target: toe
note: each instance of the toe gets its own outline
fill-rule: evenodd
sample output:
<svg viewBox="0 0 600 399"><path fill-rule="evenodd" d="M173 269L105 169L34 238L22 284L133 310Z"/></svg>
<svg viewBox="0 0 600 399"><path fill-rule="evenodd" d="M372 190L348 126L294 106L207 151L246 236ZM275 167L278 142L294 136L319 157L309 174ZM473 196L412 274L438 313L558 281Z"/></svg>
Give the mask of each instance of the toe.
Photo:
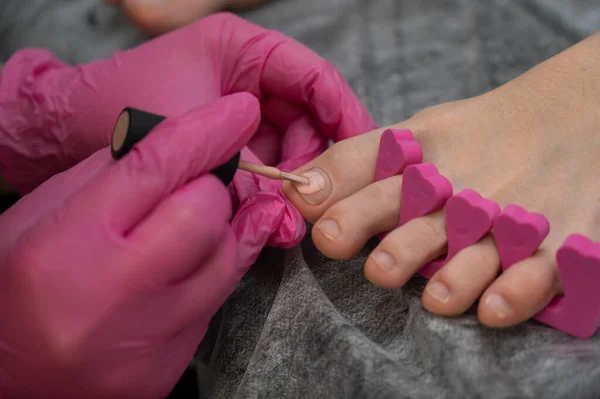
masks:
<svg viewBox="0 0 600 399"><path fill-rule="evenodd" d="M560 291L560 286L557 268L548 252L541 251L532 257L515 264L508 269L486 290L481 299L478 310L480 322L491 327L508 327L528 320L545 307Z"/></svg>
<svg viewBox="0 0 600 399"><path fill-rule="evenodd" d="M324 255L334 259L348 259L357 254L370 238L379 233L391 230L397 225L399 217L400 196L402 176L394 176L394 177L371 184L354 194L333 205L324 214L316 223L312 231L312 238L316 246Z"/></svg>
<svg viewBox="0 0 600 399"><path fill-rule="evenodd" d="M394 230L382 240L378 247L374 250L367 260L365 266L365 274L368 280L377 285L388 288L397 288L402 286L425 264L439 257L445 252L447 241L445 219L445 214L441 211L423 217L414 219Z"/></svg>
<svg viewBox="0 0 600 399"><path fill-rule="evenodd" d="M313 178L318 184L311 187L305 187L287 182L284 182L283 188L286 195L308 221L313 223L320 218L330 206L352 195L373 182L378 150L378 143L382 130L377 130L338 142L327 150L321 155L294 172L298 174L306 174L312 182Z"/></svg>
<svg viewBox="0 0 600 399"><path fill-rule="evenodd" d="M454 316L463 313L470 308L486 289L495 279L500 269L499 257L493 239L489 236L476 244L468 247L458 253L431 278L426 287L422 299L423 306L428 310L434 313L445 316Z"/></svg>
<svg viewBox="0 0 600 399"><path fill-rule="evenodd" d="M320 187L304 187L288 182L284 182L283 187L284 192L288 198L302 214L307 221L313 223L320 218L330 206L356 193L374 181L376 167L379 150L379 142L382 134L387 128L404 129L410 129L416 138L425 128L421 122L411 119L399 124L378 129L347 139L337 142L319 156L293 172L299 174L309 174L309 179L312 175L318 182L323 183Z"/></svg>

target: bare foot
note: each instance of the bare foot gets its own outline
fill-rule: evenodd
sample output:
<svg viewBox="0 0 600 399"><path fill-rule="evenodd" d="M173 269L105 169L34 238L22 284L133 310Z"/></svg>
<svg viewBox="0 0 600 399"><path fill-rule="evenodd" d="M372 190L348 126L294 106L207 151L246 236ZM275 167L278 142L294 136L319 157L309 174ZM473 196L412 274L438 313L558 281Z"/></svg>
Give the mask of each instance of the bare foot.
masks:
<svg viewBox="0 0 600 399"><path fill-rule="evenodd" d="M516 264L500 275L500 262L493 237L489 235L477 243L461 251L431 278L422 297L424 308L441 315L452 316L466 312L479 298L478 313L481 323L493 327L507 327L527 320L544 308L562 289L558 276L555 255L557 250L568 235L577 232L595 240L600 239L600 83L599 55L600 35L596 34L499 88L479 97L430 108L393 127L410 129L423 150L424 161L432 162L452 183L456 193L469 187L503 207L512 203L545 215L551 224L550 232L534 256ZM402 175L373 183L380 136L383 128L338 143L296 172L316 171L324 176L325 190L303 195L290 183L283 184L286 194L308 220L316 224L311 234L317 247L327 256L337 259L347 259L355 255L373 235L393 229L372 253L365 266L366 277L375 284L390 288L401 287L426 263L445 254L447 242L445 213L441 211L413 220L398 228Z"/></svg>
<svg viewBox="0 0 600 399"><path fill-rule="evenodd" d="M225 9L234 10L244 9L261 4L267 0L105 0L105 2L111 5L123 7L125 12L135 25L143 31L151 35L159 35L179 28L195 21L200 18Z"/></svg>

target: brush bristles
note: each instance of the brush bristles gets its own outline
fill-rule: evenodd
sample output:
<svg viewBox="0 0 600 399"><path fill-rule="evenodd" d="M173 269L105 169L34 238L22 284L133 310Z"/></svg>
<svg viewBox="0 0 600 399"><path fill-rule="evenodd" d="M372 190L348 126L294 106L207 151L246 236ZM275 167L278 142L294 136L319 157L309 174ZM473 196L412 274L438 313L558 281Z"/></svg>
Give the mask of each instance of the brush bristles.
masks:
<svg viewBox="0 0 600 399"><path fill-rule="evenodd" d="M287 180L295 182L301 184L310 184L309 179L302 176L295 175L290 173L282 172L278 169L274 167L249 163L244 161L240 161L238 168L246 171L266 177L270 179L279 180Z"/></svg>
<svg viewBox="0 0 600 399"><path fill-rule="evenodd" d="M283 179L292 181L301 184L306 184L306 185L310 184L310 180L308 178L287 173L283 172L281 172L281 178Z"/></svg>

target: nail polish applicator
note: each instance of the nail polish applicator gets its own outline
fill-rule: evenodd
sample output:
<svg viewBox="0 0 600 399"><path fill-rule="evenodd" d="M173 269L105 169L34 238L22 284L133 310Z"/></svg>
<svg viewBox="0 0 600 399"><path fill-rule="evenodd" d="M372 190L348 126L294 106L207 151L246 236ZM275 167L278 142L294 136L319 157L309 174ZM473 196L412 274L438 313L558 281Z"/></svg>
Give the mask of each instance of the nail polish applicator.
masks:
<svg viewBox="0 0 600 399"><path fill-rule="evenodd" d="M149 132L167 117L130 107L126 107L120 114L114 126L111 142L111 151L113 159L119 159L126 155L133 147L137 143L143 139ZM210 172L220 179L226 186L230 184L233 179L237 169L243 170L275 180L289 180L297 183L309 185L310 181L308 178L289 173L283 172L274 167L249 163L241 160L239 152L226 162Z"/></svg>

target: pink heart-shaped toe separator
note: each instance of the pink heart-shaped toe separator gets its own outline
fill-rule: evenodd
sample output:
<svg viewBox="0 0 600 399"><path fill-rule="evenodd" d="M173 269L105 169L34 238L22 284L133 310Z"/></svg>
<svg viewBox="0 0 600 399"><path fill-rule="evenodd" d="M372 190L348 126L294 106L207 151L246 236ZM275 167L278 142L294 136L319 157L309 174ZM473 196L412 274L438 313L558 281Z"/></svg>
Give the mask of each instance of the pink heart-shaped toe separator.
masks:
<svg viewBox="0 0 600 399"><path fill-rule="evenodd" d="M452 185L448 179L439 173L436 167L430 162L408 166L403 173L403 177L401 194L400 215L398 226L400 226L415 218L424 216L430 213L441 209L452 195L453 191Z"/></svg>
<svg viewBox="0 0 600 399"><path fill-rule="evenodd" d="M548 234L550 227L548 220L541 214L527 211L521 207L516 205L508 205L495 219L493 225L493 233L503 270L505 270L512 265L533 255L534 253Z"/></svg>
<svg viewBox="0 0 600 399"><path fill-rule="evenodd" d="M491 230L494 218L500 213L500 207L495 201L485 198L475 191L467 188L447 201L446 208L447 231L448 237L448 256L451 257L466 247L474 244L482 238Z"/></svg>
<svg viewBox="0 0 600 399"><path fill-rule="evenodd" d="M408 165L421 163L423 158L422 150L420 146L414 139L412 132L407 129L390 129L385 130L380 138L379 151L376 165L374 181L379 181L402 173Z"/></svg>
<svg viewBox="0 0 600 399"><path fill-rule="evenodd" d="M423 158L423 153L419 144L414 140L414 136L410 130L406 129L394 129L390 128L385 130L382 134L380 140L378 156L376 165L374 181L377 182L396 175L402 174L407 166L421 163ZM380 241L389 233L386 232L378 234Z"/></svg>
<svg viewBox="0 0 600 399"><path fill-rule="evenodd" d="M496 215L500 212L500 208L496 202L485 198L475 191L470 189L465 189L448 200L446 204L446 213L448 244L448 254L445 258L428 263L420 269L419 274L427 278L431 278L438 270L460 251L465 248L476 243L481 239L491 230L493 221Z"/></svg>
<svg viewBox="0 0 600 399"><path fill-rule="evenodd" d="M543 310L534 317L538 321L577 337L586 338L593 336L600 322L600 290L598 286L600 279L600 243L593 242L585 236L578 234L573 234L567 238L557 252L556 258L564 295L556 298Z"/></svg>

